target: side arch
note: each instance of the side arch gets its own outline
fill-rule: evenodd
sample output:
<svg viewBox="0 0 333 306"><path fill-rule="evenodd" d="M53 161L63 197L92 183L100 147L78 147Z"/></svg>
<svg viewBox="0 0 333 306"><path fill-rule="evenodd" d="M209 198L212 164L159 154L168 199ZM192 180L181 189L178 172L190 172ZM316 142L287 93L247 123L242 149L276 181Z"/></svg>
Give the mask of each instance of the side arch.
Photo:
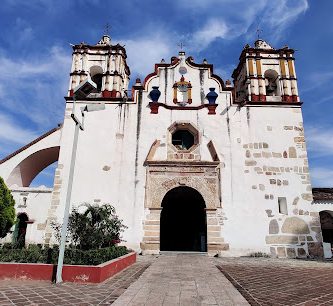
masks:
<svg viewBox="0 0 333 306"><path fill-rule="evenodd" d="M16 187L28 187L34 178L45 168L58 160L60 148L60 143L62 126L60 124L58 127L53 129L42 135L26 145L9 155L0 161L0 175L5 181L8 187L16 185Z"/></svg>
<svg viewBox="0 0 333 306"><path fill-rule="evenodd" d="M58 160L59 156L60 146L56 146L54 147L46 148L38 151L32 154L20 162L12 171L7 179L7 183L9 186L16 185L19 187L29 187L34 178L44 169L50 165Z"/></svg>

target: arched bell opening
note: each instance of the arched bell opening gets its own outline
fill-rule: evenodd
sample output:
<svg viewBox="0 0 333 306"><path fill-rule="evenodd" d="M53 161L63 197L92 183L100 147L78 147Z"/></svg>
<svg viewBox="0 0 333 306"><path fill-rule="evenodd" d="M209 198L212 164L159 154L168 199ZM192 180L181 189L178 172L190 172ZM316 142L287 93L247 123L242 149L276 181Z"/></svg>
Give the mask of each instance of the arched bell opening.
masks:
<svg viewBox="0 0 333 306"><path fill-rule="evenodd" d="M207 251L207 235L206 206L203 198L199 192L194 189L189 187L181 186L173 189L168 192L163 199L162 204L162 208L160 220L160 251L182 251L205 252Z"/></svg>

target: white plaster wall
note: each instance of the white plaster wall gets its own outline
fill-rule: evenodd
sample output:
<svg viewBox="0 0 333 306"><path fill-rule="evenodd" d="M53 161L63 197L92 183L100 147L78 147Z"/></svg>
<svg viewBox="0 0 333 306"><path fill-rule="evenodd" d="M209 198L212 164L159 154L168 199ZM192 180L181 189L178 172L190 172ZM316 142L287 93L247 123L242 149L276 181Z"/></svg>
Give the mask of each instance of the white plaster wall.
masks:
<svg viewBox="0 0 333 306"><path fill-rule="evenodd" d="M35 188L23 187L17 188L11 191L15 202L15 211L17 216L22 213L26 213L30 221L34 222L27 225L26 240L26 244L37 243L44 243L44 235L47 217L47 213L51 203L51 199L52 189L42 186ZM8 242L12 242L12 234L7 234L6 238L0 239L0 243ZM27 197L26 206L24 207L23 197ZM12 229L14 231L15 224Z"/></svg>

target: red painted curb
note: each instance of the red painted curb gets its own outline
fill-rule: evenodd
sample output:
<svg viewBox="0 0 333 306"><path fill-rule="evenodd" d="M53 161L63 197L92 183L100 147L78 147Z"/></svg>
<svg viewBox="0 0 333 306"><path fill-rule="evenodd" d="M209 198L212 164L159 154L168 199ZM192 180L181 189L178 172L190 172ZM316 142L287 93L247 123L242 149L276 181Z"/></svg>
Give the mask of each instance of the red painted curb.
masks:
<svg viewBox="0 0 333 306"><path fill-rule="evenodd" d="M135 251L97 266L79 265L64 265L62 277L64 282L91 283L99 283L118 273L129 266L136 262L136 255ZM0 279L11 279L34 280L44 280L53 281L57 265L37 263L0 263Z"/></svg>

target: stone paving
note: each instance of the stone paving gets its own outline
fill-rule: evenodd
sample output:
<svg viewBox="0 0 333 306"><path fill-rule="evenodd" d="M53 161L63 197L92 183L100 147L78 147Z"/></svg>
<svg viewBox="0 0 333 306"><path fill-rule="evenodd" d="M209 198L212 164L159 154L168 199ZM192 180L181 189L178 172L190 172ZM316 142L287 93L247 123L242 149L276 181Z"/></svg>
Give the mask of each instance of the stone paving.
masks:
<svg viewBox="0 0 333 306"><path fill-rule="evenodd" d="M0 305L44 305L110 305L145 271L150 264L147 260L141 261L135 264L101 284L83 284L65 283L56 285L46 281L0 280Z"/></svg>
<svg viewBox="0 0 333 306"><path fill-rule="evenodd" d="M138 256L138 262L112 278L98 285L65 283L57 285L48 282L26 281L21 280L0 281L0 305L127 305L229 305L308 305L333 305L333 262L321 262L298 260L255 258L211 258L200 255L176 254L178 255L146 256Z"/></svg>
<svg viewBox="0 0 333 306"><path fill-rule="evenodd" d="M218 267L223 273L234 285L248 301L252 305L305 305L309 306L316 305L333 305L333 262L322 262L299 260L277 259L253 258L222 258L216 260Z"/></svg>
<svg viewBox="0 0 333 306"><path fill-rule="evenodd" d="M115 301L114 305L143 305L147 306L170 305L226 305L230 306L235 305L248 305L247 301L241 295L217 268L215 260L206 256L198 255L189 255L179 254L177 255L165 255L159 256L145 272L141 276L138 281L134 283Z"/></svg>

